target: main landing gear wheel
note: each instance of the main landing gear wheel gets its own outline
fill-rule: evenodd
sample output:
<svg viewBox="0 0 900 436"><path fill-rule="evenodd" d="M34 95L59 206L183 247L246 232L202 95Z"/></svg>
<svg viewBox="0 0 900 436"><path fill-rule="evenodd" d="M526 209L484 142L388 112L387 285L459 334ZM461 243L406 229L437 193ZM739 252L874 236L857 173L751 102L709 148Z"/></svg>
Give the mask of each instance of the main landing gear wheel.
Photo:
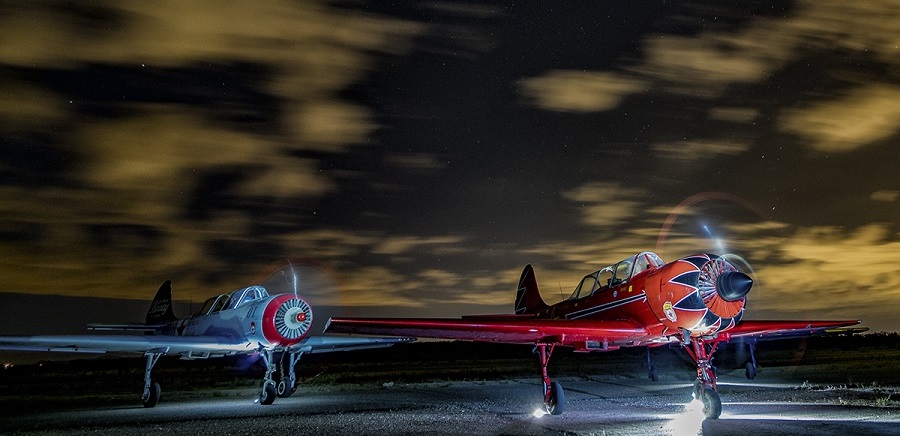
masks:
<svg viewBox="0 0 900 436"><path fill-rule="evenodd" d="M147 360L146 361L144 376L144 387L142 395L142 403L145 408L151 408L156 406L159 401L161 390L160 385L152 379L152 370L155 365L164 352L158 352L155 350L146 353Z"/></svg>
<svg viewBox="0 0 900 436"><path fill-rule="evenodd" d="M704 414L707 419L716 419L720 416L722 409L721 399L716 391L711 386L703 386L701 393L701 400L703 404L703 410Z"/></svg>
<svg viewBox="0 0 900 436"><path fill-rule="evenodd" d="M154 407L158 404L160 397L161 391L161 387L158 382L152 381L149 391L149 395L144 399L142 400L144 408L150 408Z"/></svg>
<svg viewBox="0 0 900 436"><path fill-rule="evenodd" d="M276 388L276 393L277 397L282 398L286 398L291 396L295 392L295 387L291 387L289 381L283 378L278 381Z"/></svg>
<svg viewBox="0 0 900 436"><path fill-rule="evenodd" d="M752 380L756 377L757 373L757 369L755 365L754 366L752 362L747 362L745 366L745 374L747 379Z"/></svg>
<svg viewBox="0 0 900 436"><path fill-rule="evenodd" d="M704 414L707 419L716 419L720 416L722 409L721 399L716 391L716 369L710 364L718 344L718 342L709 343L705 340L701 338L691 338L689 343L685 343L685 350L692 359L697 364L697 378L694 384L693 391L693 398L702 401Z"/></svg>
<svg viewBox="0 0 900 436"><path fill-rule="evenodd" d="M277 395L276 391L276 387L271 383L265 383L264 387L260 395L259 400L260 405L272 405Z"/></svg>
<svg viewBox="0 0 900 436"><path fill-rule="evenodd" d="M545 409L548 414L553 415L558 415L563 414L565 402L565 395L562 386L557 382L552 382L550 386L549 397L545 399Z"/></svg>
<svg viewBox="0 0 900 436"><path fill-rule="evenodd" d="M658 381L658 375L657 368L655 365L651 365L648 369L648 377L651 381L655 382Z"/></svg>

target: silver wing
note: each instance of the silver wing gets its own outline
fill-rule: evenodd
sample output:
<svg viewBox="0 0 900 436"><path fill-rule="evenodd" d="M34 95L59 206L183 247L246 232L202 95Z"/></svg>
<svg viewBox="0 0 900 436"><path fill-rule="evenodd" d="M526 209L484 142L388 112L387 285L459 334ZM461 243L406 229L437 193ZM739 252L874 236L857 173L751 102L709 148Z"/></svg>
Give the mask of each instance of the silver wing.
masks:
<svg viewBox="0 0 900 436"><path fill-rule="evenodd" d="M0 336L0 350L40 352L99 353L140 353L179 354L187 358L200 358L253 353L261 350L260 344L249 341L235 341L227 337L205 336L176 336L154 335L145 336L129 335L79 335L61 336ZM387 347L402 342L411 342L413 338L371 338L312 336L285 350L291 352L318 353Z"/></svg>

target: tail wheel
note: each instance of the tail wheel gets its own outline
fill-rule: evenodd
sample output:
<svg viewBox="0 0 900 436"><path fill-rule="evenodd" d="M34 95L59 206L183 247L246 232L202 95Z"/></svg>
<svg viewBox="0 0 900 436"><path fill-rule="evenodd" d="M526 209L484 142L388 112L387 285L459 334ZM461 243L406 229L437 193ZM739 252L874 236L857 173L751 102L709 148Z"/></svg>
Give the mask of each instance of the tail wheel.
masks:
<svg viewBox="0 0 900 436"><path fill-rule="evenodd" d="M721 399L716 391L711 386L706 386L702 388L701 398L703 405L703 411L706 418L711 419L716 419L720 416L722 409Z"/></svg>

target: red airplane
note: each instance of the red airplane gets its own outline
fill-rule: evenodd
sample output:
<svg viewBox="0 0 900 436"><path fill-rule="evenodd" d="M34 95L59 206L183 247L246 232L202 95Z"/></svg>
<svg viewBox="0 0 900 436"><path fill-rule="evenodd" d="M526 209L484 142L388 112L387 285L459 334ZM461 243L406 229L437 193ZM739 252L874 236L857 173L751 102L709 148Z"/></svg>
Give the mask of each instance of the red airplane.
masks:
<svg viewBox="0 0 900 436"><path fill-rule="evenodd" d="M553 305L546 304L540 294L532 266L526 266L520 278L515 303L515 314L468 316L457 319L398 318L332 318L324 330L332 332L370 334L511 343L534 344L540 361L545 412L553 415L562 414L565 402L563 388L549 378L547 367L555 346L566 346L582 352L610 351L623 347L648 346L648 369L650 378L656 381L656 370L649 358L649 348L675 343L682 345L696 365L697 378L694 384L693 398L702 401L705 417L719 418L722 406L711 361L719 343L742 337L750 343L751 361L746 364L746 376L752 379L757 374L753 343L759 338L817 334L829 329L859 324L859 320L822 321L742 321L748 293L753 283L751 277L738 269L729 256L702 254L685 257L667 264L655 253L643 252L585 276L568 299Z"/></svg>

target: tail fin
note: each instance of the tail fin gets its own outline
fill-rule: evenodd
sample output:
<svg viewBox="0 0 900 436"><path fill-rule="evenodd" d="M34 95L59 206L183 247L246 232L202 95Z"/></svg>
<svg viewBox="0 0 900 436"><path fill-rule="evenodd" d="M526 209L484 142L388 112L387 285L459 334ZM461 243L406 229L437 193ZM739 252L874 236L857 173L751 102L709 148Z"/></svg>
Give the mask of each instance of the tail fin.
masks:
<svg viewBox="0 0 900 436"><path fill-rule="evenodd" d="M174 314L172 307L172 290L171 281L167 280L160 287L154 299L151 304L146 316L146 324L158 324L176 320L178 319Z"/></svg>
<svg viewBox="0 0 900 436"><path fill-rule="evenodd" d="M528 264L524 269L521 275L518 287L515 305L515 312L517 315L522 314L535 314L548 308L549 307L544 301L541 296L535 276L532 265Z"/></svg>

